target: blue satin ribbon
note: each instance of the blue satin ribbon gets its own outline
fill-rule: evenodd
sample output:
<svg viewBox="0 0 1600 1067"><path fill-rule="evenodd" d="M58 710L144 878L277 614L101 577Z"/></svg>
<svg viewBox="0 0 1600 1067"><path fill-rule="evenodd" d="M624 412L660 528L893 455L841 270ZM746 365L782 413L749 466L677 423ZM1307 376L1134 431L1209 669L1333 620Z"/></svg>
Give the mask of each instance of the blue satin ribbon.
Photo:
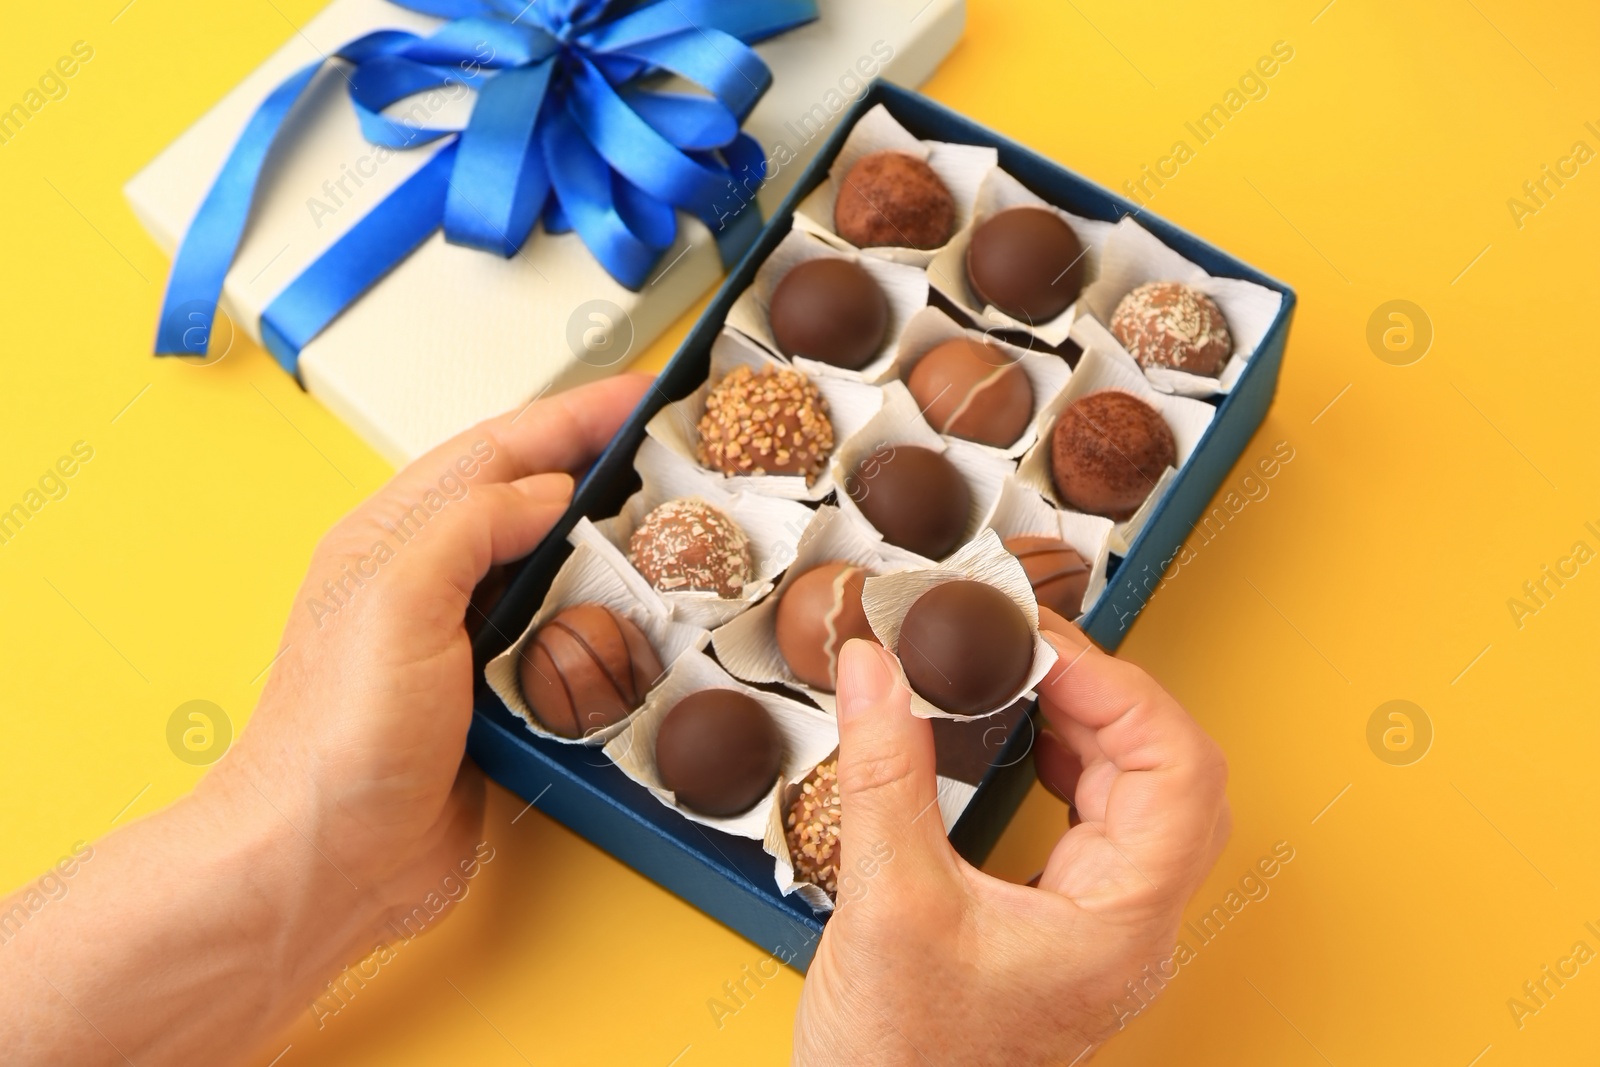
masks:
<svg viewBox="0 0 1600 1067"><path fill-rule="evenodd" d="M613 279L637 291L677 237L677 210L687 211L711 227L725 266L737 260L760 232L759 211L745 208L747 183L765 178L765 153L740 127L771 82L771 72L750 45L817 18L816 0L392 0L405 8L451 20L426 37L400 30L379 30L347 43L328 61L344 64L350 99L365 137L374 144L407 151L447 141L424 166L353 227L270 302L261 317L261 333L268 350L293 374L302 347L441 227L447 241L507 257L517 253L540 222L551 233L575 232ZM203 355L227 271L235 258L260 182L287 118L325 64L319 61L286 78L259 106L215 179L175 257L154 345L158 355ZM425 127L383 114L408 96L460 85L477 90L477 99L464 129ZM662 92L644 80L657 72L677 75L706 89L706 96Z"/></svg>

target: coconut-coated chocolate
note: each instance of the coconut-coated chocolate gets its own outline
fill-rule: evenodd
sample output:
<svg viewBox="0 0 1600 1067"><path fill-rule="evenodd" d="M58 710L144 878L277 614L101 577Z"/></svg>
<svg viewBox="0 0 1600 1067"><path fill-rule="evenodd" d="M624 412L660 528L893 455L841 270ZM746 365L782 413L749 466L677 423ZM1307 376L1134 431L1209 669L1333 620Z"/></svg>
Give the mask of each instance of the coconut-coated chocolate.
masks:
<svg viewBox="0 0 1600 1067"><path fill-rule="evenodd" d="M1026 206L1004 209L979 224L973 232L966 257L967 278L976 296L1013 318L1026 323L1041 324L1058 318L1077 298L1083 286L1085 270L1084 248L1071 227L1055 213L1040 207Z"/></svg>
<svg viewBox="0 0 1600 1067"><path fill-rule="evenodd" d="M1170 429L1158 410L1133 395L1115 390L1103 390L1078 398L1061 413L1052 435L1051 463L1053 481L1062 502L1078 510L1120 521L1130 518L1145 500L1166 468L1177 464L1176 442Z"/></svg>
<svg viewBox="0 0 1600 1067"><path fill-rule="evenodd" d="M846 480L846 490L864 516L890 544L938 561L956 547L968 524L971 495L965 478L943 454L919 446L899 445L881 447L859 462Z"/></svg>
<svg viewBox="0 0 1600 1067"><path fill-rule="evenodd" d="M733 520L719 510L694 497L665 502L651 511L630 537L628 560L655 588L664 592L713 592L723 599L735 599L754 576L754 564L748 536Z"/></svg>
<svg viewBox="0 0 1600 1067"><path fill-rule="evenodd" d="M779 349L789 357L801 356L853 371L867 364L884 344L890 321L890 307L885 293L870 273L854 261L831 255L805 261L788 270L774 291L769 306L770 325Z"/></svg>
<svg viewBox="0 0 1600 1067"><path fill-rule="evenodd" d="M1023 535L1006 538L1003 546L1021 562L1039 604L1070 620L1080 615L1090 578L1090 566L1080 553L1065 541L1055 537Z"/></svg>
<svg viewBox="0 0 1600 1067"><path fill-rule="evenodd" d="M955 227L955 202L948 188L926 162L908 153L888 150L868 154L855 163L845 175L838 188L834 212L835 232L856 247L901 247L927 250L942 247L951 237Z"/></svg>
<svg viewBox="0 0 1600 1067"><path fill-rule="evenodd" d="M1168 367L1208 376L1219 374L1234 345L1225 319L1218 305L1207 295L1179 282L1150 282L1133 289L1118 303L1110 323L1111 333L1144 368Z"/></svg>
<svg viewBox="0 0 1600 1067"><path fill-rule="evenodd" d="M867 572L864 568L844 561L830 561L809 569L789 584L776 607L775 632L779 651L795 676L813 689L832 693L836 688L838 651L848 639L859 638L878 642L868 623L861 601Z"/></svg>
<svg viewBox="0 0 1600 1067"><path fill-rule="evenodd" d="M519 674L523 696L537 720L553 733L568 738L582 737L620 721L640 706L650 685L662 674L662 664L646 636L630 619L599 604L580 604L562 610L540 628L520 652Z"/></svg>
<svg viewBox="0 0 1600 1067"><path fill-rule="evenodd" d="M674 793L678 804L713 818L737 815L750 809L775 786L784 755L784 740L774 720L761 704L742 692L726 689L709 689L693 693L677 703L660 722L655 744L656 766L663 786Z"/></svg>
<svg viewBox="0 0 1600 1067"><path fill-rule="evenodd" d="M962 336L943 342L924 354L913 366L906 384L928 421L938 432L1002 449L1013 444L1026 429L1033 413L1034 398L1032 385L1021 365L995 345Z"/></svg>
<svg viewBox="0 0 1600 1067"><path fill-rule="evenodd" d="M1026 618L1020 608L1000 590L979 581L959 580L936 585L911 605L902 622L897 651L910 687L935 706L952 714L973 715L994 711L1015 696L1026 680L1033 661L1033 638Z"/></svg>

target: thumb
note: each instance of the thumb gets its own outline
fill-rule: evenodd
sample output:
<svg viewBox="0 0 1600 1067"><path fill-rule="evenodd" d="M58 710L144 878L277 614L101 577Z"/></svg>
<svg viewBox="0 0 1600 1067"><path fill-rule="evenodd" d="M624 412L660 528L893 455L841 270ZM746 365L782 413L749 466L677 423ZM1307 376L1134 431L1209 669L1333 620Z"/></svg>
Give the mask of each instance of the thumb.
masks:
<svg viewBox="0 0 1600 1067"><path fill-rule="evenodd" d="M938 804L935 753L930 722L911 715L909 695L892 654L873 642L853 638L841 650L838 669L837 710L840 744L837 772L841 807L841 880L847 871L871 871L893 859L888 868L899 878L908 874L920 877L949 863L953 853L946 837Z"/></svg>

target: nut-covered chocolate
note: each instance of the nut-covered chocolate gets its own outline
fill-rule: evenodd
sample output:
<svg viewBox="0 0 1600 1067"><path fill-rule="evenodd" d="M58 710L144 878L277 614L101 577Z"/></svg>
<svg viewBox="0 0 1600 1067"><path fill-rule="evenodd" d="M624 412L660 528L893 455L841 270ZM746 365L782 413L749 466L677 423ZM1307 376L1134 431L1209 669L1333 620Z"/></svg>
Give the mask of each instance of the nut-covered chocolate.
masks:
<svg viewBox="0 0 1600 1067"><path fill-rule="evenodd" d="M663 592L712 592L725 599L738 598L744 586L754 579L754 567L748 536L726 514L700 500L691 498L670 501L655 508L635 530L629 543L629 561L654 587Z"/></svg>
<svg viewBox="0 0 1600 1067"><path fill-rule="evenodd" d="M1148 496L1167 467L1177 465L1176 443L1170 428L1157 410L1134 395L1114 390L1103 390L1078 398L1062 412L1053 431L1051 455L1052 479L1062 502L1075 509L1120 521L1131 518Z"/></svg>
<svg viewBox="0 0 1600 1067"><path fill-rule="evenodd" d="M582 604L563 609L539 629L520 652L519 675L524 699L539 722L553 734L577 739L617 723L640 706L650 686L662 673L662 663L645 634L630 619L599 604Z"/></svg>
<svg viewBox="0 0 1600 1067"><path fill-rule="evenodd" d="M825 402L814 383L794 369L766 367L758 372L743 364L729 373L708 393L705 412L698 424L700 439L697 454L700 464L728 475L802 475L809 485L823 468L834 447L834 433Z"/></svg>
<svg viewBox="0 0 1600 1067"><path fill-rule="evenodd" d="M1020 608L998 588L977 581L958 580L936 585L911 605L902 622L897 652L910 686L933 705L952 714L973 715L995 711L1016 695L1027 679L1033 661L1033 638L1026 618Z"/></svg>
<svg viewBox="0 0 1600 1067"><path fill-rule="evenodd" d="M1071 621L1080 614L1090 579L1091 566L1076 549L1060 538L1043 536L1021 535L1005 539L1004 547L1021 562L1032 586L1037 603Z"/></svg>
<svg viewBox="0 0 1600 1067"><path fill-rule="evenodd" d="M1083 246L1070 226L1056 213L1036 206L1007 208L989 217L973 231L965 262L970 286L979 299L1019 321L1039 325L1059 317L1077 298L1084 284L1085 259Z"/></svg>
<svg viewBox="0 0 1600 1067"><path fill-rule="evenodd" d="M934 560L941 559L957 546L968 525L971 495L965 478L943 454L920 446L898 445L881 447L858 462L846 481L846 490L866 519L880 532L888 543Z"/></svg>
<svg viewBox="0 0 1600 1067"><path fill-rule="evenodd" d="M861 601L867 572L864 568L844 561L828 561L810 569L791 582L778 602L775 615L775 630L778 649L795 677L815 690L833 692L836 686L839 649L852 637L878 642L868 623Z"/></svg>
<svg viewBox="0 0 1600 1067"><path fill-rule="evenodd" d="M868 154L856 162L845 175L837 191L834 216L836 234L858 247L900 247L926 250L938 248L948 242L955 229L956 206L949 190L926 162L908 153L888 150Z"/></svg>
<svg viewBox="0 0 1600 1067"><path fill-rule="evenodd" d="M785 835L796 880L817 885L831 896L837 896L841 845L842 806L835 758L818 765L801 783L784 818Z"/></svg>
<svg viewBox="0 0 1600 1067"><path fill-rule="evenodd" d="M701 814L716 817L734 816L749 810L772 789L778 777L785 751L784 740L769 712L752 697L731 689L710 689L696 692L679 701L660 722L655 743L656 766L663 786L674 793L678 803Z"/></svg>
<svg viewBox="0 0 1600 1067"><path fill-rule="evenodd" d="M1219 373L1232 350L1232 338L1220 307L1206 294L1177 282L1150 282L1133 289L1118 303L1109 326L1114 336L1144 368L1167 367L1209 376Z"/></svg>
<svg viewBox="0 0 1600 1067"><path fill-rule="evenodd" d="M868 364L884 344L890 325L890 302L873 276L856 262L839 257L825 256L805 261L788 270L774 291L769 305L770 328L780 350L787 356L807 358L855 371Z"/></svg>
<svg viewBox="0 0 1600 1067"><path fill-rule="evenodd" d="M928 422L941 433L1000 448L1012 445L1027 427L1033 413L1034 396L1031 382L1022 366L995 345L962 336L943 342L924 354L912 368L906 383Z"/></svg>

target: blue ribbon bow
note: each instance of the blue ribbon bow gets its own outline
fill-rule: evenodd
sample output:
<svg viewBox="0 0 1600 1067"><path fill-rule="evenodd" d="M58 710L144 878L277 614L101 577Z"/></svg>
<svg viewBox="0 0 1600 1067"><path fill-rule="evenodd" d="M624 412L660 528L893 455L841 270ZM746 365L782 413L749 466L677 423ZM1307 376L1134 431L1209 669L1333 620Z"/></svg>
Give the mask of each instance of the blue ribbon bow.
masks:
<svg viewBox="0 0 1600 1067"><path fill-rule="evenodd" d="M740 126L771 83L771 72L749 45L817 18L816 0L392 0L407 9L452 20L428 36L382 29L347 43L331 57L349 65L349 94L367 140L394 150L414 149L449 137L449 143L289 284L261 314L262 341L288 372L295 373L301 348L441 226L448 241L508 257L517 253L539 222L551 233L575 231L608 273L627 288L638 290L677 234L676 208L688 211L713 229L725 266L741 256L761 229L759 211L745 211L741 183L765 179L764 151ZM157 333L157 355L203 355L224 280L236 254L264 168L288 115L323 65L319 60L279 84L254 113L205 198L175 257ZM466 84L479 94L463 129L432 128L384 116L383 109L413 94ZM645 75L675 74L708 90L708 97L649 89Z"/></svg>

